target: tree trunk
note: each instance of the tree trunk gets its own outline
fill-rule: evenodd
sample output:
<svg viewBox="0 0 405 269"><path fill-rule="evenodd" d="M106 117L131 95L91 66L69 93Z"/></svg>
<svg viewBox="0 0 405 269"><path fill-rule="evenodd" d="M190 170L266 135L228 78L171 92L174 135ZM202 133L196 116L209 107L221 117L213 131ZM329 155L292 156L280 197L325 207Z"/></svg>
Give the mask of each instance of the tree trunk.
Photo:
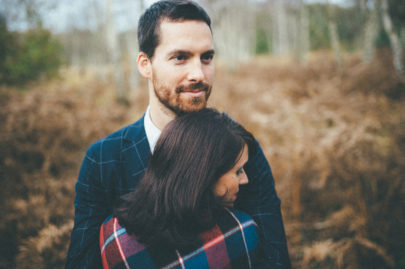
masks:
<svg viewBox="0 0 405 269"><path fill-rule="evenodd" d="M377 10L375 0L370 10L367 4L369 0L360 0L360 8L363 19L364 26L363 39L363 61L366 63L370 63L374 56L375 47L374 42L375 38L377 34L378 25L377 16Z"/></svg>
<svg viewBox="0 0 405 269"><path fill-rule="evenodd" d="M286 55L289 53L288 34L288 29L287 27L288 23L284 0L274 0L273 13L275 19L273 26L273 53L280 55Z"/></svg>
<svg viewBox="0 0 405 269"><path fill-rule="evenodd" d="M393 61L394 67L398 75L404 75L404 67L402 61L402 50L400 42L397 34L394 30L392 25L392 21L388 11L388 1L386 0L381 0L381 7L384 30L387 32L391 44Z"/></svg>
<svg viewBox="0 0 405 269"><path fill-rule="evenodd" d="M118 42L118 38L116 32L114 22L114 17L111 6L111 0L106 0L106 41L108 49L108 54L110 55L113 65L113 73L118 95L118 100L125 102L127 101L123 72L121 62L121 53Z"/></svg>
<svg viewBox="0 0 405 269"><path fill-rule="evenodd" d="M309 51L310 47L309 26L308 10L306 8L304 0L300 0L299 13L299 35L297 39L297 58L300 63L305 63L307 59L307 55Z"/></svg>
<svg viewBox="0 0 405 269"><path fill-rule="evenodd" d="M139 51L139 46L137 36L137 31L132 32L132 31L128 33L127 32L126 40L129 59L129 87L131 92L135 93L136 96L137 92L137 90L139 83L139 73L137 67L137 59ZM143 0L139 0L138 11L138 17L139 17L143 14L145 7L144 2Z"/></svg>
<svg viewBox="0 0 405 269"><path fill-rule="evenodd" d="M363 59L366 63L370 63L373 58L375 49L374 42L377 32L377 18L376 7L375 2L371 10L368 9L367 4L367 0L362 0L361 7L363 15L364 13L365 21L364 36L363 41L364 39L363 50Z"/></svg>
<svg viewBox="0 0 405 269"><path fill-rule="evenodd" d="M254 11L254 2L251 0L230 0L212 1L213 0L204 2L210 9L213 20L212 25L218 56L232 73L237 68L238 62L249 59L254 55L255 43L255 33L256 29Z"/></svg>
<svg viewBox="0 0 405 269"><path fill-rule="evenodd" d="M328 3L328 26L330 38L331 46L333 50L335 57L335 59L339 66L341 65L341 54L339 37L336 24L335 21L335 11L333 6Z"/></svg>
<svg viewBox="0 0 405 269"><path fill-rule="evenodd" d="M234 17L234 26L233 24L236 39L238 39L239 43L237 50L237 60L242 61L250 59L254 54L256 36L255 29L256 31L255 18L255 2L250 0L240 0L239 4L236 8L236 12L237 16ZM242 35L240 29L244 29L243 33Z"/></svg>
<svg viewBox="0 0 405 269"><path fill-rule="evenodd" d="M89 8L93 13L96 20L96 25L95 42L101 43L99 50L91 52L91 49L88 53L92 53L94 58L97 65L97 75L98 79L104 83L108 80L108 74L106 68L107 58L105 57L107 50L107 43L102 41L105 40L105 24L106 24L103 13L103 9L100 5L102 4L96 0L94 0L89 3Z"/></svg>
<svg viewBox="0 0 405 269"><path fill-rule="evenodd" d="M126 40L129 59L129 86L131 91L134 92L136 91L138 86L139 80L139 75L137 67L137 66L138 44L136 34L132 32L129 32L126 37Z"/></svg>

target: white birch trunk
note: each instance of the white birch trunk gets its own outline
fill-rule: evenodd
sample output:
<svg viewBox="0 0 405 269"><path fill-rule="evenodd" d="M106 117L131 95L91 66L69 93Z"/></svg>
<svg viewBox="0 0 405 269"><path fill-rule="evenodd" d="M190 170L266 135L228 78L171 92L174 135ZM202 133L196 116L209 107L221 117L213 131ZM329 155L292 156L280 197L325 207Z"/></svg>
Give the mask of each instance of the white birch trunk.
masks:
<svg viewBox="0 0 405 269"><path fill-rule="evenodd" d="M233 20L234 20L234 26L236 26L236 29L234 29L235 34L235 38L239 40L239 45L237 49L237 60L242 61L250 59L254 55L255 41L256 40L255 31L256 27L255 22L255 3L250 0L240 0L239 4L236 8L236 15Z"/></svg>
<svg viewBox="0 0 405 269"><path fill-rule="evenodd" d="M122 101L126 101L127 99L125 88L124 77L121 62L121 53L118 42L118 38L116 32L114 22L114 17L111 6L111 0L106 0L106 40L108 51L109 56L110 54L113 65L113 70L114 78L117 90L118 99Z"/></svg>
<svg viewBox="0 0 405 269"><path fill-rule="evenodd" d="M139 46L137 36L137 31L133 31L135 32L129 32L126 37L126 46L128 50L129 64L129 85L130 91L136 95L137 95L137 91L139 84L139 75L137 65L137 59L139 51ZM143 0L139 0L138 5L138 19L142 13L143 14L145 6L144 7L144 2Z"/></svg>
<svg viewBox="0 0 405 269"><path fill-rule="evenodd" d="M286 54L294 56L298 55L299 48L300 46L299 42L300 42L299 38L301 25L300 24L300 19L298 15L297 16L298 10L290 7L290 12L287 13L287 23L288 21L287 28L287 38L288 36L287 43L287 50Z"/></svg>
<svg viewBox="0 0 405 269"><path fill-rule="evenodd" d="M333 50L335 57L335 59L339 66L341 65L341 57L340 42L336 24L334 20L334 13L333 6L328 3L328 26L330 38L331 46Z"/></svg>
<svg viewBox="0 0 405 269"><path fill-rule="evenodd" d="M298 59L300 63L306 62L308 53L310 49L309 18L308 11L305 5L305 4L304 0L301 0L300 2L299 27L298 48Z"/></svg>
<svg viewBox="0 0 405 269"><path fill-rule="evenodd" d="M93 57L97 58L96 62L98 63L97 74L98 79L104 83L108 80L108 74L106 68L106 59L105 55L106 49L106 42L102 42L105 40L105 21L102 7L100 7L100 3L98 1L94 0L90 3L90 7L92 11L97 22L96 35L95 34L96 41L97 41L103 44L101 51L97 51L95 56Z"/></svg>
<svg viewBox="0 0 405 269"><path fill-rule="evenodd" d="M254 55L255 41L255 28L254 3L250 0L226 0L220 1L208 1L209 4L212 11L214 38L218 55L224 62L227 67L230 71L235 71L239 62L250 59Z"/></svg>
<svg viewBox="0 0 405 269"><path fill-rule="evenodd" d="M365 24L363 42L363 59L366 63L370 63L373 58L375 49L374 42L374 40L377 34L377 17L376 6L374 2L371 10L368 9L367 4L367 0L362 0L361 5L362 13L364 14L365 20Z"/></svg>
<svg viewBox="0 0 405 269"><path fill-rule="evenodd" d="M235 14L234 21L237 23L233 25L238 29L234 29L235 34L235 38L238 42L237 52L237 60L245 60L251 57L250 49L251 37L251 23L252 15L249 11L250 7L249 8L248 0L241 0L235 8ZM240 18L236 20L235 18Z"/></svg>
<svg viewBox="0 0 405 269"><path fill-rule="evenodd" d="M381 0L381 5L383 24L384 28L388 35L391 44L393 61L394 67L398 75L404 75L404 67L402 61L402 50L400 42L397 34L394 30L392 25L392 21L389 14L388 9L388 1L386 0Z"/></svg>
<svg viewBox="0 0 405 269"><path fill-rule="evenodd" d="M127 46L129 59L129 86L131 91L134 92L137 90L139 81L139 75L137 67L137 66L138 44L136 34L131 32L127 34L126 39Z"/></svg>
<svg viewBox="0 0 405 269"><path fill-rule="evenodd" d="M273 26L273 53L280 55L286 55L289 53L288 38L288 32L287 23L288 23L284 0L275 0L273 7L273 15L275 19Z"/></svg>

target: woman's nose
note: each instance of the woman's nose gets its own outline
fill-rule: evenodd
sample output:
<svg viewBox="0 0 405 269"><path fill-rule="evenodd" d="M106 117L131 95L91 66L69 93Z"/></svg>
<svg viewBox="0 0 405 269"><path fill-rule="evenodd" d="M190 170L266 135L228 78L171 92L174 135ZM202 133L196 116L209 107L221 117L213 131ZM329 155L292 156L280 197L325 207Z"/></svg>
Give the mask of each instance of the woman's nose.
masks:
<svg viewBox="0 0 405 269"><path fill-rule="evenodd" d="M239 184L242 185L247 184L249 182L248 179L248 178L245 172L243 172L243 175L242 173L241 177L239 181Z"/></svg>

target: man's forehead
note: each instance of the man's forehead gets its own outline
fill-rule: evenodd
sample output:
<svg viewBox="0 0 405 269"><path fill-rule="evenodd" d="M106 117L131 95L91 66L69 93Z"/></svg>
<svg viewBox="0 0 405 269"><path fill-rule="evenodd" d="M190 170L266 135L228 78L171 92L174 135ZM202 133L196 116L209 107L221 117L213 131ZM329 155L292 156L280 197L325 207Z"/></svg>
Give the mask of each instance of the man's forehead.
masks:
<svg viewBox="0 0 405 269"><path fill-rule="evenodd" d="M194 20L175 20L175 21L167 19L162 19L159 25L158 29L158 33L160 41L166 37L173 35L180 36L186 36L191 34L198 35L202 37L208 37L212 40L212 35L210 27L204 21Z"/></svg>
<svg viewBox="0 0 405 269"><path fill-rule="evenodd" d="M159 27L163 24L181 25L182 24L190 23L205 24L209 29L210 27L206 22L201 20L187 19L181 19L183 18L176 19L174 20L167 17L161 17L158 23Z"/></svg>
<svg viewBox="0 0 405 269"><path fill-rule="evenodd" d="M213 40L211 31L209 27L205 22L201 21L189 20L173 21L167 20L163 20L160 24L159 29L158 36L159 34L157 50L164 49L165 53L169 51L181 50L186 51L198 51L204 54L206 51L213 50Z"/></svg>

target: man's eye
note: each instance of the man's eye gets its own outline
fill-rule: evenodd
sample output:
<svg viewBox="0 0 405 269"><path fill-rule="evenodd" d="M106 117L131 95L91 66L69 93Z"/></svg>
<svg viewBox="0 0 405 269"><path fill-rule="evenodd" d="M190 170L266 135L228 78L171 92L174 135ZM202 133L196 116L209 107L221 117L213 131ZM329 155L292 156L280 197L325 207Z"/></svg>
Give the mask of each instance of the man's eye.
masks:
<svg viewBox="0 0 405 269"><path fill-rule="evenodd" d="M172 58L175 59L173 60L180 62L186 60L186 56L182 55L178 55Z"/></svg>
<svg viewBox="0 0 405 269"><path fill-rule="evenodd" d="M212 61L214 55L212 54L207 54L209 55L204 55L201 57L202 61L208 63Z"/></svg>

